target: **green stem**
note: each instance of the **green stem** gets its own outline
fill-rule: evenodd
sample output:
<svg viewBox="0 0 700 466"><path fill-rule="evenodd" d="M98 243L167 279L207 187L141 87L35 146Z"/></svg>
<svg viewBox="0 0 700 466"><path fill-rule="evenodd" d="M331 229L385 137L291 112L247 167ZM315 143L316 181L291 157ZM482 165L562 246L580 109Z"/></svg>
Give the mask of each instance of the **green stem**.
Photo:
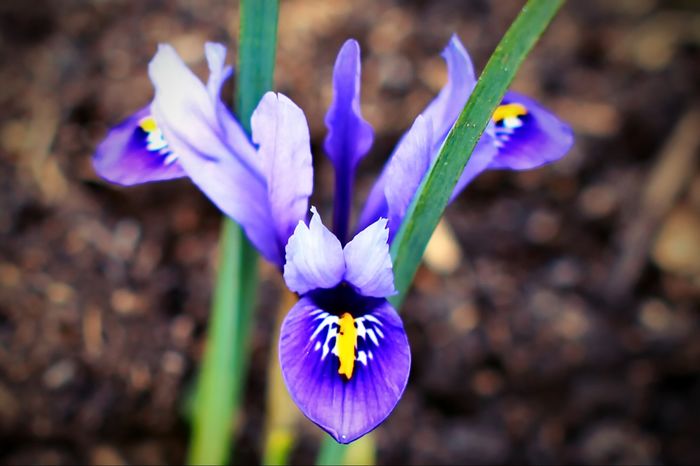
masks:
<svg viewBox="0 0 700 466"><path fill-rule="evenodd" d="M237 417L247 368L249 336L257 288L257 253L246 238L241 228L230 219L224 219L221 232L219 266L205 351L194 403L192 438L188 458L189 464L225 464L230 457L233 420ZM235 102L238 115L243 127L250 133L250 118L261 96L272 87L277 32L278 0L242 0L241 5L241 19L238 76Z"/></svg>

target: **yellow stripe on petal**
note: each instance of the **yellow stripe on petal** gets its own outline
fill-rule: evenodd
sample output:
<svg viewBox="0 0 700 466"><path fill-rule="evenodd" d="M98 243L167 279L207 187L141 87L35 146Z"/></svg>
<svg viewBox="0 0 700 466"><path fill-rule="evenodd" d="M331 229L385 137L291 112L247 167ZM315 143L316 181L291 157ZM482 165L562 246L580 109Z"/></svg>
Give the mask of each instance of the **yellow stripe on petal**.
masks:
<svg viewBox="0 0 700 466"><path fill-rule="evenodd" d="M526 107L521 104L517 103L510 103L512 104L501 105L497 107L493 115L493 119L495 122L499 122L505 119L522 116L528 114Z"/></svg>
<svg viewBox="0 0 700 466"><path fill-rule="evenodd" d="M357 330L355 326L355 322L351 314L346 312L342 314L339 320L339 332L337 338L337 343L338 355L340 362L338 373L346 376L348 380L352 377L355 360L355 352L357 341Z"/></svg>

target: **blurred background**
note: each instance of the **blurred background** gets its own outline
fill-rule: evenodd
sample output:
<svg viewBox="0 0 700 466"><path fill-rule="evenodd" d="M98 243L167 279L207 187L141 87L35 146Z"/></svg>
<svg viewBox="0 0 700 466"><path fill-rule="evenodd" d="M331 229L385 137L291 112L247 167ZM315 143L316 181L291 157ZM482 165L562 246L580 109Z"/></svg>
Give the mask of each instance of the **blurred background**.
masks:
<svg viewBox="0 0 700 466"><path fill-rule="evenodd" d="M402 314L414 354L410 382L401 403L376 434L380 464L538 463L696 464L700 462L700 338L700 174L698 170L700 53L700 5L692 0L572 1L568 2L521 69L512 88L539 99L574 127L577 144L566 158L551 166L524 173L490 172L477 179L450 208L431 245ZM238 4L229 1L7 0L0 3L0 463L182 463L189 437L184 405L203 349L220 215L190 182L178 181L123 189L101 182L92 171L90 156L109 127L150 101L152 90L145 70L158 42L171 42L186 61L204 76L203 42L221 40L236 49ZM322 118L331 97L330 79L335 55L345 38L357 37L363 49L362 106L378 136L358 175L358 207L398 137L443 84L447 75L439 53L454 31L462 38L480 71L523 1L286 0L281 3L276 86L304 108L311 128L317 173L314 203L328 214L332 199L332 170L320 151L325 131ZM243 412L239 416L234 463L259 463L264 417L266 371L281 283L275 268L264 266ZM291 458L296 464L313 462L319 433L304 420Z"/></svg>

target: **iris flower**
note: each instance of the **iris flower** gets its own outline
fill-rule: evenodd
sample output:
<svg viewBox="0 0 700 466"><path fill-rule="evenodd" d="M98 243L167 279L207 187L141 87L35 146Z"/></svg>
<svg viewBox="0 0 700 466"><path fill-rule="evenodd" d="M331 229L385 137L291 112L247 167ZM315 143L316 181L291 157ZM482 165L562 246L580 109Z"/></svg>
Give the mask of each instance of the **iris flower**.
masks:
<svg viewBox="0 0 700 466"><path fill-rule="evenodd" d="M304 414L341 443L348 443L371 431L391 413L406 387L410 368L410 349L401 319L386 298L395 293L389 246L420 183L473 90L476 80L471 60L457 37L452 38L442 54L448 69L448 82L400 140L370 194L354 230L349 227L355 169L373 143L373 130L360 111L360 50L357 42L349 39L338 53L333 74L333 100L324 120L328 129L324 148L334 167L336 184L332 231L325 226L315 208L308 209L313 179L308 127L303 111L283 94L266 93L252 116L252 141L220 99L221 85L233 72L225 63L225 46L209 43L204 47L210 73L206 85L199 80L168 45L161 45L148 68L156 92L153 102L113 129L98 148L93 161L97 172L107 180L124 185L188 176L225 214L237 221L263 256L282 270L287 286L301 297L283 321L279 345L280 361L287 389ZM570 128L533 100L509 91L482 137L453 193L453 198L478 174L489 169L530 169L561 158L574 140Z"/></svg>

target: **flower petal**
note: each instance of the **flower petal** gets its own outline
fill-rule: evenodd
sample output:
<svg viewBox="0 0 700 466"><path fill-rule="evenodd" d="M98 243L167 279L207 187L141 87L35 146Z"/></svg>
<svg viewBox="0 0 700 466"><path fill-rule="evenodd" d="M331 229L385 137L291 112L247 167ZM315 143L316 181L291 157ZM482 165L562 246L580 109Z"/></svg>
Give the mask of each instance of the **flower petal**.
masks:
<svg viewBox="0 0 700 466"><path fill-rule="evenodd" d="M300 220L286 247L286 261L284 265L284 278L289 289L300 294L316 289L332 288L341 282L345 271L345 261L341 244L337 238L324 226L316 209L311 207L312 216L308 227Z"/></svg>
<svg viewBox="0 0 700 466"><path fill-rule="evenodd" d="M325 141L325 149L334 166L335 172L335 191L333 229L343 244L345 243L349 225L350 212L352 203L352 188L356 165L371 147L373 140L373 128L361 115L360 102L360 79L361 73L360 48L358 42L352 39L345 42L336 59L333 76L333 99L324 120L328 131Z"/></svg>
<svg viewBox="0 0 700 466"><path fill-rule="evenodd" d="M448 71L448 81L435 98L428 106L423 113L425 117L432 121L434 138L434 158L448 133L464 107L476 83L476 78L472 61L457 35L453 35L441 55L446 62Z"/></svg>
<svg viewBox="0 0 700 466"><path fill-rule="evenodd" d="M330 107L325 117L325 123L328 129L328 133L325 140L325 149L337 170L345 168L353 168L368 151L372 145L374 133L372 127L362 116L360 106L360 78L361 74L360 51L359 45L356 40L351 39L345 42L338 55L335 63L333 77L333 99Z"/></svg>
<svg viewBox="0 0 700 466"><path fill-rule="evenodd" d="M573 144L573 133L570 127L534 100L512 91L506 94L494 118L498 117L495 128L495 142L498 149L498 153L489 165L489 169L506 169L521 170L534 168L557 160L565 155Z"/></svg>
<svg viewBox="0 0 700 466"><path fill-rule="evenodd" d="M160 45L157 53L149 65L149 73L156 91L151 109L174 153L178 155L180 164L192 180L222 211L240 224L251 241L267 259L278 265L282 265L282 248L277 240L273 222L267 203L267 187L261 174L242 159L236 148L230 145L222 121L229 120L229 128L233 117L218 99L213 100L207 88L185 65L172 47L165 45ZM240 144L251 144L246 139Z"/></svg>
<svg viewBox="0 0 700 466"><path fill-rule="evenodd" d="M339 373L339 360L336 346L339 323L339 317L319 308L310 297L304 297L292 308L282 324L279 346L280 361L284 379L293 400L307 417L326 431L339 443L349 443L376 428L392 411L403 393L409 376L411 356L407 338L398 314L385 300L372 304L370 308L354 312L357 335L356 355L353 373L349 379Z"/></svg>
<svg viewBox="0 0 700 466"><path fill-rule="evenodd" d="M111 182L123 185L132 185L146 182L173 179L186 176L177 159L163 137L162 133L152 117L148 108L143 108L112 129L97 148L93 158L93 165L98 175Z"/></svg>
<svg viewBox="0 0 700 466"><path fill-rule="evenodd" d="M344 254L346 266L345 280L354 286L361 295L382 298L395 294L392 265L388 244L389 232L387 225L387 219L381 218L355 236L344 248Z"/></svg>
<svg viewBox="0 0 700 466"><path fill-rule="evenodd" d="M432 155L432 133L431 122L420 114L410 129L400 143L394 155L388 163L384 192L386 200L390 232L390 243L400 227L406 211L431 163Z"/></svg>
<svg viewBox="0 0 700 466"><path fill-rule="evenodd" d="M308 127L303 111L284 95L268 92L262 98L251 119L253 139L259 146L258 154L262 162L267 184L268 197L270 209L280 242L285 245L299 221L305 219L308 208L308 199L313 189L313 172Z"/></svg>
<svg viewBox="0 0 700 466"><path fill-rule="evenodd" d="M441 55L447 63L448 73L448 82L421 114L432 123L432 137L431 160L435 159L447 135L467 101L476 83L474 68L470 58L464 47L457 36L453 35ZM358 230L363 229L378 218L387 215L387 205L385 196L387 169L389 165L388 162L372 189L358 220ZM391 161L408 134L404 134L389 160Z"/></svg>

